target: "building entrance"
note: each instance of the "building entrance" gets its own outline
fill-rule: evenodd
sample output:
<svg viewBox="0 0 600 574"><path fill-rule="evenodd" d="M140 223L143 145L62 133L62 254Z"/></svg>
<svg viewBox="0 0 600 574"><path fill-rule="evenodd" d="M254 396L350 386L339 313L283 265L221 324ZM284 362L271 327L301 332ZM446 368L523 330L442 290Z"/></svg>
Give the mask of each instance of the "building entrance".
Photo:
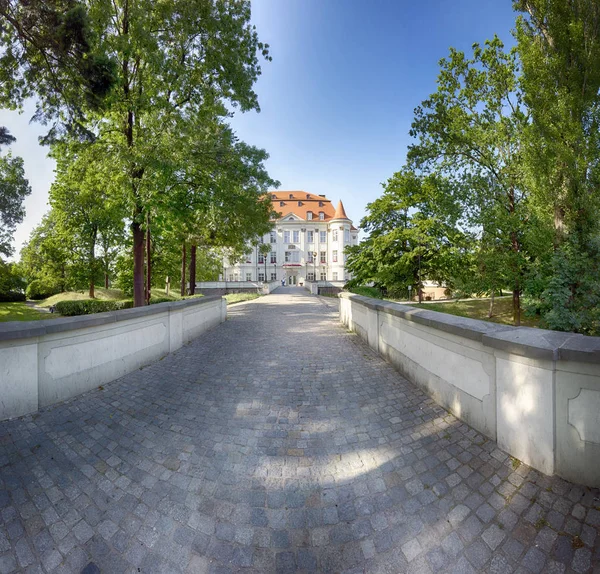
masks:
<svg viewBox="0 0 600 574"><path fill-rule="evenodd" d="M297 284L297 276L295 275L288 275L287 281L287 285L292 286L298 285Z"/></svg>

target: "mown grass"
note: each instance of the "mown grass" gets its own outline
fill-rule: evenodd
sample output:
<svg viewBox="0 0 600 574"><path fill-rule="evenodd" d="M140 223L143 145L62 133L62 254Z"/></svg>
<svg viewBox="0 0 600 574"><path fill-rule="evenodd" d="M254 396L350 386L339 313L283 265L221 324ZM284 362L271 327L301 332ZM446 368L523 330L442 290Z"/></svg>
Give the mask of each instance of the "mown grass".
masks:
<svg viewBox="0 0 600 574"><path fill-rule="evenodd" d="M41 307L49 307L56 304L61 301L66 301L85 300L89 299L89 292L87 291L70 291L59 293L37 303ZM95 298L99 300L122 300L131 299L131 297L127 297L120 289L107 289L100 287L95 287ZM183 299L180 295L172 290L166 295L164 289L158 288L153 288L151 292L152 298L168 299L173 301Z"/></svg>
<svg viewBox="0 0 600 574"><path fill-rule="evenodd" d="M440 303L416 303L410 305L414 307L432 311L441 312L463 317L490 321L502 324L513 325L513 318L512 297L496 298L494 304L493 315L490 319L488 316L490 303L490 299L478 299ZM522 310L521 315L521 326L538 327L540 321L536 318L527 317Z"/></svg>
<svg viewBox="0 0 600 574"><path fill-rule="evenodd" d="M382 295L381 290L375 287L361 286L353 287L348 290L351 292L360 295L368 297L382 299Z"/></svg>
<svg viewBox="0 0 600 574"><path fill-rule="evenodd" d="M231 293L224 296L228 304L233 304L256 299L260 297L260 294L255 292L251 293Z"/></svg>
<svg viewBox="0 0 600 574"><path fill-rule="evenodd" d="M6 302L4 303L0 303L0 322L19 321L32 321L52 318L52 315L47 313L43 313L27 306L24 302Z"/></svg>

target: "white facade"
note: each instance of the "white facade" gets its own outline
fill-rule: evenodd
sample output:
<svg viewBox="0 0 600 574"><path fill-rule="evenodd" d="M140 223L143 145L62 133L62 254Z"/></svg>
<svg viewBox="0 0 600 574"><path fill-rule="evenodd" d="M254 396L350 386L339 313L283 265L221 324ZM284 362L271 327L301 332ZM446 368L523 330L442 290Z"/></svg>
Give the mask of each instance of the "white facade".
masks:
<svg viewBox="0 0 600 574"><path fill-rule="evenodd" d="M298 285L315 280L344 281L350 278L345 268L345 246L358 244L358 231L347 218L341 200L335 212L330 201L324 196L309 194L305 192L270 192L275 209L280 210L280 217L274 220L272 232L262 238L262 242L271 246L270 252L264 259L259 252L259 246L253 247L245 262L230 265L228 261L224 261L224 275L220 277L228 282L243 281L280 281L284 279L287 285Z"/></svg>

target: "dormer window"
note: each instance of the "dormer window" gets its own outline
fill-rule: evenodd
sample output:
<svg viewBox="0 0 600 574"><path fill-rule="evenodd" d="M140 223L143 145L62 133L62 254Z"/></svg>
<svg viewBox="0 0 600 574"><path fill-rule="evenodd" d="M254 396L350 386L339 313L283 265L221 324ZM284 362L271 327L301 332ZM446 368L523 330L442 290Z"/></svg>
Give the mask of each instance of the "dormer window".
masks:
<svg viewBox="0 0 600 574"><path fill-rule="evenodd" d="M274 194L272 194L272 198L273 200L277 199L276 195Z"/></svg>
<svg viewBox="0 0 600 574"><path fill-rule="evenodd" d="M324 220L325 219L325 215L323 211L319 212L319 218L320 220Z"/></svg>
<svg viewBox="0 0 600 574"><path fill-rule="evenodd" d="M306 198L307 200L311 198L310 194L307 194Z"/></svg>
<svg viewBox="0 0 600 574"><path fill-rule="evenodd" d="M313 218L313 213L310 211L308 211L307 214L307 220L312 220Z"/></svg>
<svg viewBox="0 0 600 574"><path fill-rule="evenodd" d="M293 199L293 194L289 194L289 199Z"/></svg>
<svg viewBox="0 0 600 574"><path fill-rule="evenodd" d="M280 207L283 207L285 205L284 201L280 201Z"/></svg>
<svg viewBox="0 0 600 574"><path fill-rule="evenodd" d="M323 205L324 205L322 201L319 201L319 207L323 207Z"/></svg>
<svg viewBox="0 0 600 574"><path fill-rule="evenodd" d="M298 201L298 206L302 206L303 205L302 201Z"/></svg>

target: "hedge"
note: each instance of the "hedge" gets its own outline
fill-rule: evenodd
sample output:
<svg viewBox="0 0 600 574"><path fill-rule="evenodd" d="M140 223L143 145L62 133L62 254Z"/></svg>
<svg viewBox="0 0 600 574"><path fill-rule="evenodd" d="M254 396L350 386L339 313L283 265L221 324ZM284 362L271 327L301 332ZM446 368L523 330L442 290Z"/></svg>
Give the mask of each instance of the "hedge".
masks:
<svg viewBox="0 0 600 574"><path fill-rule="evenodd" d="M91 314L132 308L134 303L130 300L115 301L113 300L99 300L91 299L89 300L63 301L58 302L55 307L56 312L64 316L73 316Z"/></svg>
<svg viewBox="0 0 600 574"><path fill-rule="evenodd" d="M28 299L38 300L45 299L60 292L61 290L59 286L36 279L30 282L26 290L26 295Z"/></svg>
<svg viewBox="0 0 600 574"><path fill-rule="evenodd" d="M9 291L7 292L0 292L0 302L18 302L25 301L26 297L24 293L21 293L13 291Z"/></svg>

